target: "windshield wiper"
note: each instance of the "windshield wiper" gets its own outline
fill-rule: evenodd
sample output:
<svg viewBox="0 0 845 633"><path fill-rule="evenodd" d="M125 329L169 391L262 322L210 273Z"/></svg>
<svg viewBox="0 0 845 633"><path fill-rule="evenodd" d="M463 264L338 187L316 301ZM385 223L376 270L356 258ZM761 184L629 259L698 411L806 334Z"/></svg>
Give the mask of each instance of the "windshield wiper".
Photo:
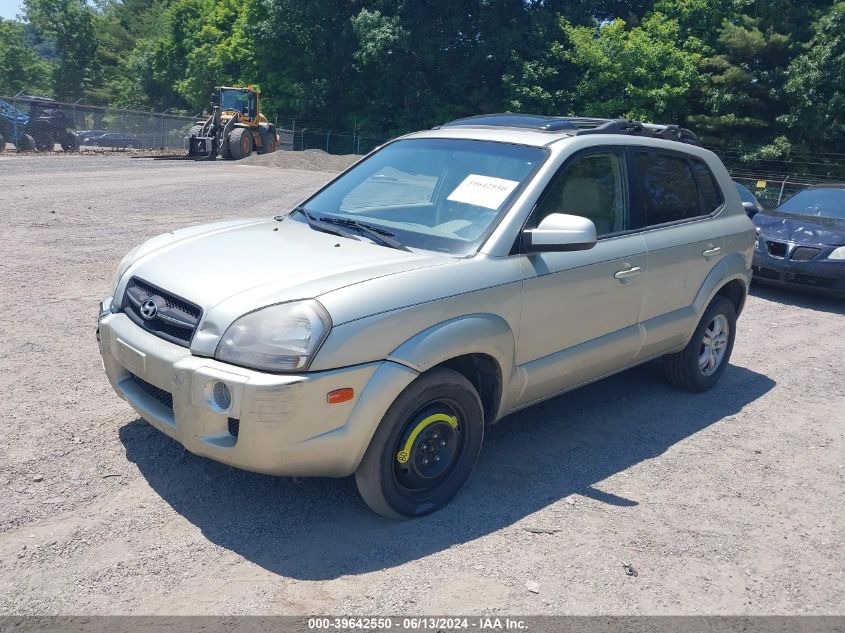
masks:
<svg viewBox="0 0 845 633"><path fill-rule="evenodd" d="M355 240L360 241L359 237L339 227L316 218L302 207L295 207L289 215L298 212L304 216L309 226L315 230ZM281 220L289 216L276 216L276 220Z"/></svg>
<svg viewBox="0 0 845 633"><path fill-rule="evenodd" d="M394 234L379 228L373 227L353 219L321 217L318 221L343 226L352 227L368 237L388 247L409 252L413 252L408 247L398 240L394 238Z"/></svg>

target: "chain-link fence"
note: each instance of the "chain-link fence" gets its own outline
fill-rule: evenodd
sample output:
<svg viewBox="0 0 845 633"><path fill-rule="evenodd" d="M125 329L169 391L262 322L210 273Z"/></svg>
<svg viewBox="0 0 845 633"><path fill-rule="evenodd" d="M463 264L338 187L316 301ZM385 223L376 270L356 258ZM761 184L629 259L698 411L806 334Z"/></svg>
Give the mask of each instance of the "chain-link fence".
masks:
<svg viewBox="0 0 845 633"><path fill-rule="evenodd" d="M796 155L775 159L751 159L738 150L715 150L727 167L733 179L752 191L764 208L771 209L798 192L809 186L845 182L845 154L832 153L808 155Z"/></svg>
<svg viewBox="0 0 845 633"><path fill-rule="evenodd" d="M16 95L12 96L0 96L0 150L39 151L73 151L79 149L181 149L195 117L169 111L153 112L124 108L55 101L47 98ZM321 150L331 154L365 154L388 140L389 136L357 129L349 130L328 129L292 118L273 118L280 139L280 149L299 151L309 149Z"/></svg>
<svg viewBox="0 0 845 633"><path fill-rule="evenodd" d="M305 120L290 118L275 118L274 123L280 135L280 148L298 151L309 149L317 149L332 154L366 154L392 138L384 133L355 129L351 130L331 129Z"/></svg>
<svg viewBox="0 0 845 633"><path fill-rule="evenodd" d="M815 182L806 182L796 175L764 175L744 172L740 170L732 170L731 175L734 181L740 183L752 192L765 209L772 209L799 191L813 184L820 184Z"/></svg>
<svg viewBox="0 0 845 633"><path fill-rule="evenodd" d="M166 111L158 113L122 108L62 102L44 98L17 95L12 97L0 96L0 134L7 149L16 149L20 151L71 151L88 148L97 148L117 150L136 149L182 148L184 139L194 118Z"/></svg>

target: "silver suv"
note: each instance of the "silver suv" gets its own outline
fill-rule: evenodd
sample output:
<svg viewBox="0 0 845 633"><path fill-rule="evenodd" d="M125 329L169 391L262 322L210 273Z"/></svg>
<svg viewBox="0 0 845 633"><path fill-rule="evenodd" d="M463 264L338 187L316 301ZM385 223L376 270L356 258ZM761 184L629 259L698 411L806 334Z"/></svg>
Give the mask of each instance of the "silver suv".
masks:
<svg viewBox="0 0 845 633"><path fill-rule="evenodd" d="M277 475L355 477L363 498L374 511L390 517L418 517L443 507L465 483L479 455L486 426L517 410L660 356L670 382L694 392L710 389L726 369L748 286L755 233L724 165L686 129L624 121L505 114L467 118L392 141L347 170L293 210L278 217L224 222L180 230L153 238L130 252L119 266L114 292L100 307L98 338L106 372L116 392L150 423L197 454L244 469Z"/></svg>

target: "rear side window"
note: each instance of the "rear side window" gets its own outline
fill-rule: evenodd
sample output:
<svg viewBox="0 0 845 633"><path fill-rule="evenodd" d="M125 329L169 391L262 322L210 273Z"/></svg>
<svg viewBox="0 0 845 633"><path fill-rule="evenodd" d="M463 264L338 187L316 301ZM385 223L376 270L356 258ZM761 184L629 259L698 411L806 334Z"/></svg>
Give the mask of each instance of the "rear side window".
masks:
<svg viewBox="0 0 845 633"><path fill-rule="evenodd" d="M722 194L710 169L703 161L696 159L691 159L692 161L694 174L701 194L701 200L703 207L703 213L708 214L714 211L721 206L724 201Z"/></svg>
<svg viewBox="0 0 845 633"><path fill-rule="evenodd" d="M638 151L634 157L641 196L641 204L645 217L645 226L652 226L699 216L701 212L698 188L690 163L685 157L672 154Z"/></svg>

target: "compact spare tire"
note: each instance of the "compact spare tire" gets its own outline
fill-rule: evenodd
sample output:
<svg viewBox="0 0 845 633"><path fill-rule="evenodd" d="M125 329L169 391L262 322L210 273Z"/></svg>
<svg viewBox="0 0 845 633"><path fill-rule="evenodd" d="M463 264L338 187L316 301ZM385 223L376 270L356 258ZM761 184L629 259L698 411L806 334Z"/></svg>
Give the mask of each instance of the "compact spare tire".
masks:
<svg viewBox="0 0 845 633"><path fill-rule="evenodd" d="M411 518L425 515L444 507L465 484L475 465L483 441L484 419L482 403L474 387L461 373L445 368L436 368L421 375L399 395L383 417L355 474L356 482L361 496L373 511L390 518Z"/></svg>
<svg viewBox="0 0 845 633"><path fill-rule="evenodd" d="M724 296L717 295L705 311L688 345L680 352L664 356L664 372L668 381L674 385L693 392L702 392L711 388L719 379L726 369L731 355L736 333L736 310L732 302Z"/></svg>

